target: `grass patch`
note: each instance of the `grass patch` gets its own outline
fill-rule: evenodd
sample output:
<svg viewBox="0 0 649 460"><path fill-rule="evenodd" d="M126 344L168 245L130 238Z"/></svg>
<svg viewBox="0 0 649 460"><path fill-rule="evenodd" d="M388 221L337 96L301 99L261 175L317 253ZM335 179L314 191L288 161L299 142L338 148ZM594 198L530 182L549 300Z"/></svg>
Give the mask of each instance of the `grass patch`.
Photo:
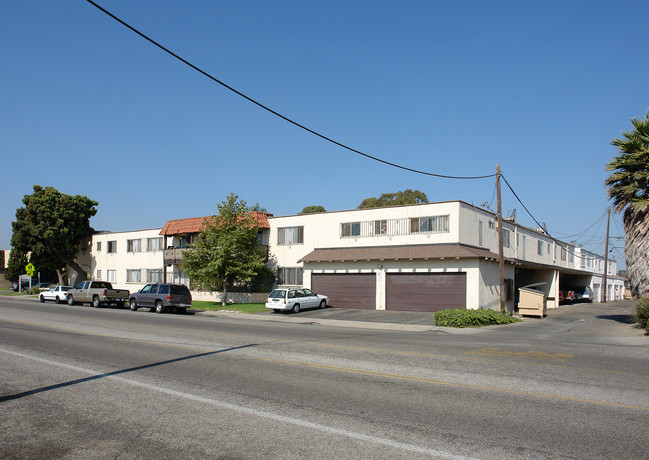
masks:
<svg viewBox="0 0 649 460"><path fill-rule="evenodd" d="M436 326L447 327L456 327L460 328L467 327L477 327L491 325L508 324L521 321L521 319L489 309L474 310L458 309L448 309L435 312L434 317Z"/></svg>
<svg viewBox="0 0 649 460"><path fill-rule="evenodd" d="M30 294L26 291L20 292L15 292L11 290L0 290L0 296L26 296Z"/></svg>
<svg viewBox="0 0 649 460"><path fill-rule="evenodd" d="M244 313L259 313L267 310L264 303L242 303L238 304L234 303L222 306L220 302L210 301L204 301L192 300L192 309L195 309L209 311L238 311Z"/></svg>

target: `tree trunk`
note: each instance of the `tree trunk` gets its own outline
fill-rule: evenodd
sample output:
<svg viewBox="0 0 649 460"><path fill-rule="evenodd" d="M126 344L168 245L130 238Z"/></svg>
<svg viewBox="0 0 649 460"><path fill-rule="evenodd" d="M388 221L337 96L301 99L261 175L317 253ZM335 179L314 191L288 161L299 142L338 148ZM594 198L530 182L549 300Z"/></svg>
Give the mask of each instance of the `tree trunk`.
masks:
<svg viewBox="0 0 649 460"><path fill-rule="evenodd" d="M74 261L65 261L66 264L76 273L77 277L78 278L74 281L76 282L84 280L86 280L88 277L87 273Z"/></svg>
<svg viewBox="0 0 649 460"><path fill-rule="evenodd" d="M627 207L624 214L624 223L626 235L625 244L625 254L628 276L632 295L638 298L649 295L649 216L647 211L634 211Z"/></svg>
<svg viewBox="0 0 649 460"><path fill-rule="evenodd" d="M227 295L228 291L227 290L227 279L224 279L223 282L222 298L221 303L222 306L226 306L227 304Z"/></svg>
<svg viewBox="0 0 649 460"><path fill-rule="evenodd" d="M58 282L60 286L64 286L63 275L60 269L57 269L56 271L58 279Z"/></svg>

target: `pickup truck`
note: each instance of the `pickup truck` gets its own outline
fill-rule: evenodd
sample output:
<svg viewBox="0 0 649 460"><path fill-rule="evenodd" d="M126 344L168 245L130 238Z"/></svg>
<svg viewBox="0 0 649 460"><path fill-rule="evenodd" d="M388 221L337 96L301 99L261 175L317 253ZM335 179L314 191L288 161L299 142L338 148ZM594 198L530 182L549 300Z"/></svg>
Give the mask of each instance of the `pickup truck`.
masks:
<svg viewBox="0 0 649 460"><path fill-rule="evenodd" d="M107 304L123 307L129 298L129 291L124 289L113 289L110 282L100 281L91 281L87 280L80 283L75 287L69 290L67 296L67 303L70 305L88 303L97 308Z"/></svg>

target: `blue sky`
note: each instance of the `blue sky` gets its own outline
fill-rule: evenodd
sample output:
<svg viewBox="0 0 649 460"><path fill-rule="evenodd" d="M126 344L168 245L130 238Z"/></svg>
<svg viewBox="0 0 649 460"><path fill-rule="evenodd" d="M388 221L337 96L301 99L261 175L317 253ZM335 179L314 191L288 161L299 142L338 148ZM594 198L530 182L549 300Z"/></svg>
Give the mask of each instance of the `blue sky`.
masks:
<svg viewBox="0 0 649 460"><path fill-rule="evenodd" d="M609 142L631 127L630 118L644 116L649 107L649 56L646 52L648 1L449 2L427 1L232 1L100 0L102 6L215 77L286 116L344 144L387 161L430 172L456 176L493 174L497 163L524 204L553 235L569 241L592 224L596 224L577 238L588 249L603 253L607 201L604 168L616 153ZM209 215L230 192L277 215L292 215L309 205L321 205L330 211L356 208L364 198L409 188L423 190L431 201L462 200L478 205L488 202L495 211L494 178L470 181L433 178L391 168L339 148L262 110L162 52L85 1L3 1L0 29L2 52L0 123L3 179L0 183L0 247L9 248L12 221L24 195L32 192L33 185L52 186L66 194L85 195L99 202L98 213L90 222L95 229L117 231L161 227L169 219ZM509 190L503 189L503 211L517 209L519 223L536 226ZM620 216L614 216L610 234L622 236ZM621 266L621 250L613 250Z"/></svg>

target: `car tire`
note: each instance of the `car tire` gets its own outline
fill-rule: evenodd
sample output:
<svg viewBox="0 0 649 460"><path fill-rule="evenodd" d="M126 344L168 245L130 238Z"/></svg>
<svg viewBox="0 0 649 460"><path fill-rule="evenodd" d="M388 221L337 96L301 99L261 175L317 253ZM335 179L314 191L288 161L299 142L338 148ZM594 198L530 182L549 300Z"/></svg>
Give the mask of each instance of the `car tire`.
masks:
<svg viewBox="0 0 649 460"><path fill-rule="evenodd" d="M75 304L74 297L72 295L68 295L67 300L68 305L73 306Z"/></svg>
<svg viewBox="0 0 649 460"><path fill-rule="evenodd" d="M46 302L45 301L45 299L43 295L40 295L39 297L39 301L42 303Z"/></svg>
<svg viewBox="0 0 649 460"><path fill-rule="evenodd" d="M137 311L138 309L138 307L136 299L132 298L134 299L130 299L130 304L129 302L130 310L133 311Z"/></svg>
<svg viewBox="0 0 649 460"><path fill-rule="evenodd" d="M296 314L300 312L301 309L299 304L295 304L292 309L292 312Z"/></svg>
<svg viewBox="0 0 649 460"><path fill-rule="evenodd" d="M325 309L327 306L326 300L323 299L320 303L319 307L322 309Z"/></svg>
<svg viewBox="0 0 649 460"><path fill-rule="evenodd" d="M61 302L61 300L59 296L57 295L55 298L55 302L56 304L60 304Z"/></svg>
<svg viewBox="0 0 649 460"><path fill-rule="evenodd" d="M99 297L97 296L93 296L92 300L92 304L91 304L94 308L98 308L101 306L101 302L99 301Z"/></svg>
<svg viewBox="0 0 649 460"><path fill-rule="evenodd" d="M157 301L155 305L155 309L156 313L163 313L165 312L165 308L162 302L161 301Z"/></svg>

